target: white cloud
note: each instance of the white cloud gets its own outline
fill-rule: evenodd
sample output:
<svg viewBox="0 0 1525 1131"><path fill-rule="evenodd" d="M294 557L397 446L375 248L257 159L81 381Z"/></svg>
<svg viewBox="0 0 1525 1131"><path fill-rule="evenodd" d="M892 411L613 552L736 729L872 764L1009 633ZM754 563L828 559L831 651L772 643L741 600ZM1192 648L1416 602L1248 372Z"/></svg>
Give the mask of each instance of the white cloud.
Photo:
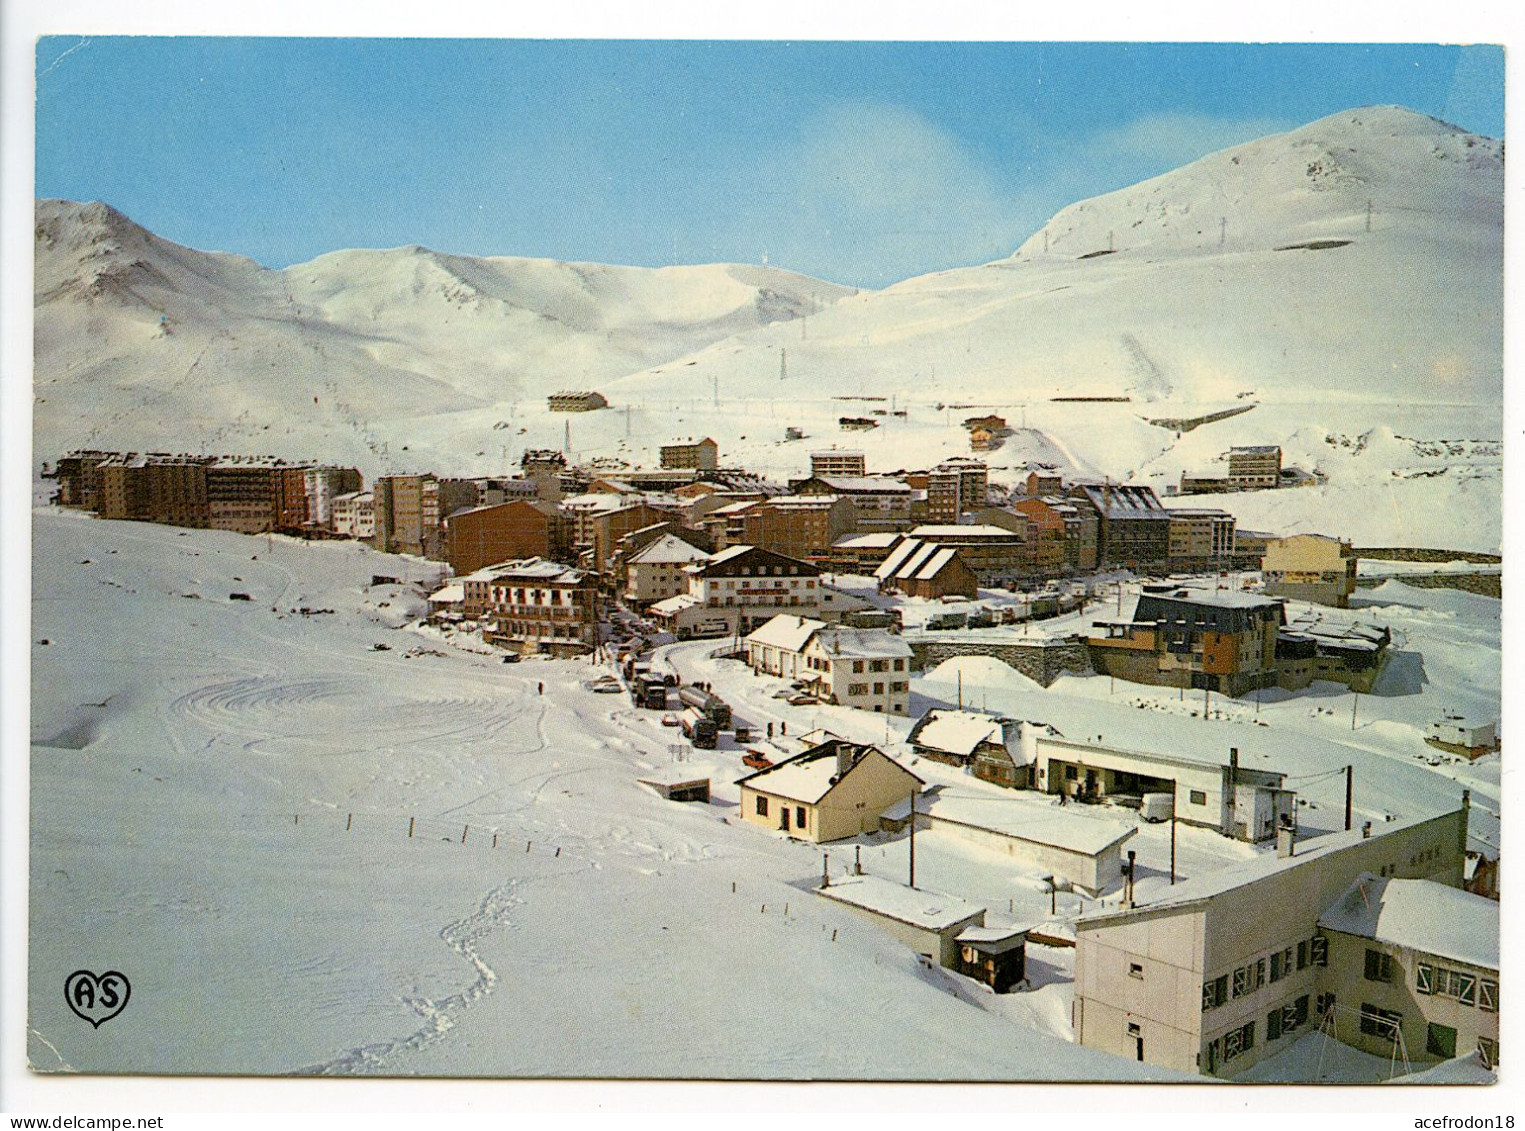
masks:
<svg viewBox="0 0 1525 1131"><path fill-rule="evenodd" d="M881 286L936 267L976 263L1010 253L1022 232L1014 195L1003 188L995 170L952 135L911 111L881 103L842 103L803 122L795 145L771 159L768 171L779 187L767 197L791 213L779 224L771 217L750 217L747 221L768 220L761 230L785 233L781 246L769 250L773 262Z"/></svg>

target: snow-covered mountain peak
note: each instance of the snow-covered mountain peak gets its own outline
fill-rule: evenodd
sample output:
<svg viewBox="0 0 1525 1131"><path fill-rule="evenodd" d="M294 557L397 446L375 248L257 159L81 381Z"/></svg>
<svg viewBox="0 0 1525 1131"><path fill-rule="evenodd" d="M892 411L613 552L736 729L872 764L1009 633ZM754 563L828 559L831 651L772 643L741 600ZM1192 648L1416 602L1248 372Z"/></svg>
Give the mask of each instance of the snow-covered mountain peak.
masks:
<svg viewBox="0 0 1525 1131"><path fill-rule="evenodd" d="M1400 225L1412 227L1445 222L1451 218L1501 225L1503 144L1398 106L1372 106L1341 112L1293 130L1217 152L1165 174L1118 191L1076 203L1058 213L1016 251L1016 260L1046 255L1067 259L1130 252L1170 254L1273 249L1315 240L1330 241Z"/></svg>

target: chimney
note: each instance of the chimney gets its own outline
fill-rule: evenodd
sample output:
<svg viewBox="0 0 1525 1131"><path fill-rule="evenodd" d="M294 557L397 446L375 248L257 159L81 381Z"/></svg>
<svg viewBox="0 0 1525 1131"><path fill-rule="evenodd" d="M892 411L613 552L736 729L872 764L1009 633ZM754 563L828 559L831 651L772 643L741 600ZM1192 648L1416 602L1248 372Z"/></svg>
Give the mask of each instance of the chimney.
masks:
<svg viewBox="0 0 1525 1131"><path fill-rule="evenodd" d="M1277 858L1291 858L1295 853L1295 831L1289 818L1284 815L1277 830Z"/></svg>
<svg viewBox="0 0 1525 1131"><path fill-rule="evenodd" d="M836 749L837 771L836 777L839 779L846 774L856 761L851 744L844 742L839 742Z"/></svg>

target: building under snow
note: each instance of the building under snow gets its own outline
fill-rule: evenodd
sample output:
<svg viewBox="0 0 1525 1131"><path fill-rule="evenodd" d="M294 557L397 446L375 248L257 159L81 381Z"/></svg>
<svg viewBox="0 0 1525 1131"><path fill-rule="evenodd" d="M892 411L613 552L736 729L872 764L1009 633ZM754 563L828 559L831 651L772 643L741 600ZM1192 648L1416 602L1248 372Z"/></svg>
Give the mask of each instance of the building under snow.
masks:
<svg viewBox="0 0 1525 1131"><path fill-rule="evenodd" d="M857 744L839 739L830 739L782 762L738 780L741 789L740 816L745 822L817 842L828 842L877 831L882 812L921 789L925 782L874 746Z"/></svg>
<svg viewBox="0 0 1525 1131"><path fill-rule="evenodd" d="M1365 962L1363 947L1335 949L1322 917L1343 904L1348 889L1364 872L1383 879L1420 880L1459 890L1466 846L1468 798L1464 792L1461 809L1392 823L1373 836L1370 827L1333 833L1299 844L1286 837L1275 856L1263 855L1165 889L1159 899L1085 915L1077 921L1073 1021L1077 1041L1091 1048L1182 1071L1230 1077L1287 1048L1295 1038L1321 1027L1341 1041L1361 1032L1363 996L1348 987L1364 977L1347 969L1347 960ZM1418 971L1405 969L1403 976L1413 983ZM1410 1047L1409 1060L1425 1059Z"/></svg>

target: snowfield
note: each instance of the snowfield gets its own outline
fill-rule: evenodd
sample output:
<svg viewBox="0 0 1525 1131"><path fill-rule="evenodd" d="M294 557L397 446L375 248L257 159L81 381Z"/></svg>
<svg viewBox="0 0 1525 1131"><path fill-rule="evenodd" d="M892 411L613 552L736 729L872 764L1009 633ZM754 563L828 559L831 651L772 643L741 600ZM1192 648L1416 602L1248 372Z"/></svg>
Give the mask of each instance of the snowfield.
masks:
<svg viewBox="0 0 1525 1131"><path fill-rule="evenodd" d="M1060 1036L1054 1008L1036 1028L969 981L929 970L881 931L809 892L823 869L819 850L727 822L741 769L735 752L716 760L717 805L665 803L635 779L673 759L658 715L582 689L589 665L571 661L508 665L396 625L401 586L367 587L373 573L430 580L438 567L343 544L312 544L37 513L34 526L32 910L31 949L30 1062L43 1071L754 1078L1166 1079L1170 1074L1082 1049ZM131 979L133 1024L83 1032L56 989L77 968L119 969ZM831 849L838 874L848 864L845 850Z"/></svg>
<svg viewBox="0 0 1525 1131"><path fill-rule="evenodd" d="M500 663L471 639L412 626L421 605L411 584L369 585L375 573L432 585L440 567L359 547L101 521L43 508L34 513L30 1062L40 1071L731 1078L1165 1080L1172 1074L1073 1045L1068 1028L1072 950L1033 945L1028 992L998 997L952 972L927 969L881 930L811 893L824 867L905 878L906 839L880 834L818 849L734 821L741 752L731 738L675 767L674 732L621 697L595 695L582 685L597 670L583 661ZM954 698L961 665L965 700L1053 723L1068 735L1221 754L1236 743L1248 764L1287 771L1310 806L1299 814L1305 837L1339 824L1345 763L1355 763L1357 820L1449 809L1465 783L1474 789L1474 840L1497 846L1498 759L1430 766L1417 732L1438 705L1498 702L1498 602L1388 581L1361 614L1385 617L1425 651L1427 684L1361 698L1358 729L1349 731L1349 697L1324 689L1260 706L1219 699L1205 721L1171 693L1072 677L1045 691L980 659L953 661L914 682L913 713ZM982 902L993 921L1035 923L1061 938L1086 901L945 832L917 834L918 883ZM909 722L827 706L791 707L771 695L782 684L711 656L717 641L669 645L661 656L691 679L711 679L744 721L886 743L898 757ZM121 970L132 980L132 1023L83 1032L56 989L77 968ZM666 803L637 779L665 767L711 775L716 799L709 806ZM1179 837L1180 875L1210 870L1257 851L1193 828ZM1141 826L1139 898L1168 885L1168 829ZM915 773L950 790L994 790L947 766L915 761ZM782 756L800 747L779 732L772 743Z"/></svg>

